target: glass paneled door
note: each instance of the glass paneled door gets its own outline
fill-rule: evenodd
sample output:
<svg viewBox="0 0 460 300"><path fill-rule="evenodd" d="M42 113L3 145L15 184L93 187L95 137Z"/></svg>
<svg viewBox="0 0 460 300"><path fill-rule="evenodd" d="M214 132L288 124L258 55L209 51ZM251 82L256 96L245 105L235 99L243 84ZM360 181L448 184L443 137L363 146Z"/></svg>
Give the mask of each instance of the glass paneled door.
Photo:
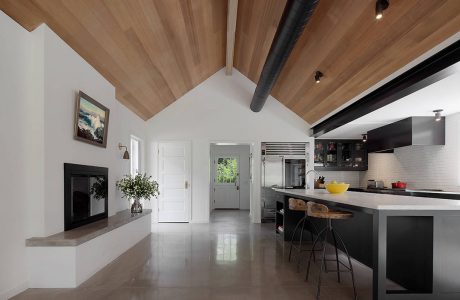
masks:
<svg viewBox="0 0 460 300"><path fill-rule="evenodd" d="M214 208L229 209L239 209L240 194L239 191L239 156L222 155L224 156L216 156L214 159L213 186Z"/></svg>

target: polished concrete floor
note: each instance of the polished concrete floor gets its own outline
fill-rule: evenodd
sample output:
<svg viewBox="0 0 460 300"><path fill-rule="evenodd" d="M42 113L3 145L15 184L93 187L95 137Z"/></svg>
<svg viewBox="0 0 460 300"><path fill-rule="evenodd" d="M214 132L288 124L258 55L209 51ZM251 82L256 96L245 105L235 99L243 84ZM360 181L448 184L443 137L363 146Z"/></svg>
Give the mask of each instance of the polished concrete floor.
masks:
<svg viewBox="0 0 460 300"><path fill-rule="evenodd" d="M211 224L155 224L151 234L76 289L29 289L13 299L195 299L199 300L214 299L315 299L319 263L314 264L311 279L306 283L304 267L298 273L294 264L287 261L288 247L275 237L274 223L258 224L250 224L247 211L216 211L211 215ZM327 273L323 281L321 299L353 299L350 277L348 273L342 273L343 283L337 283L335 273ZM359 299L371 299L372 271L356 262L354 263Z"/></svg>

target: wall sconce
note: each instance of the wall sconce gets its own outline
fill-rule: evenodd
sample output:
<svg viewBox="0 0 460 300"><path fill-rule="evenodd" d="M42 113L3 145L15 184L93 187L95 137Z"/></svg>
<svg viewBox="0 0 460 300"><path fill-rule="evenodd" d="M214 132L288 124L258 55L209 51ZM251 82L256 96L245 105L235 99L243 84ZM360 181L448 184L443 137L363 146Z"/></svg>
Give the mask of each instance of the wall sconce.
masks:
<svg viewBox="0 0 460 300"><path fill-rule="evenodd" d="M123 156L123 159L129 160L130 158L129 153L127 149L127 146L123 146L120 142L118 145L119 150L122 150L124 147L125 149Z"/></svg>

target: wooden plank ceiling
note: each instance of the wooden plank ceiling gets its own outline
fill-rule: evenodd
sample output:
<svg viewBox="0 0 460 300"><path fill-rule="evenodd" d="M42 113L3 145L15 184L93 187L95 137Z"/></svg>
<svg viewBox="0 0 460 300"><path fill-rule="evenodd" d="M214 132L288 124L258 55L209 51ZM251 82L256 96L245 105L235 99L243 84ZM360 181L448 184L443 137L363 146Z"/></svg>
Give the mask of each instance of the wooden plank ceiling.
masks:
<svg viewBox="0 0 460 300"><path fill-rule="evenodd" d="M0 8L30 32L44 22L116 87L116 98L145 120L150 118L217 71L225 65L225 51L227 0L190 0L186 1L166 0L159 1L137 0L0 0Z"/></svg>
<svg viewBox="0 0 460 300"><path fill-rule="evenodd" d="M378 22L375 18L375 0L320 0L313 16L310 20L287 62L272 92L273 96L309 123L312 124L393 73L460 30L460 1L456 0L417 1L413 0L391 0L389 9L384 12L384 17ZM278 24L285 2L280 0L239 0L234 67L253 81L257 82ZM324 75L319 85L314 82L315 70L320 70Z"/></svg>
<svg viewBox="0 0 460 300"><path fill-rule="evenodd" d="M153 116L225 65L227 0L0 0L0 9L30 31L44 22L115 86L117 99L145 120ZM375 0L321 0L316 10L289 59L273 91L272 95L308 122L312 124L460 30L460 0L392 0L381 21L376 21L374 16ZM234 67L253 81L257 82L285 5L286 0L239 0L236 33ZM315 70L320 70L324 75L320 84L315 84L313 78Z"/></svg>

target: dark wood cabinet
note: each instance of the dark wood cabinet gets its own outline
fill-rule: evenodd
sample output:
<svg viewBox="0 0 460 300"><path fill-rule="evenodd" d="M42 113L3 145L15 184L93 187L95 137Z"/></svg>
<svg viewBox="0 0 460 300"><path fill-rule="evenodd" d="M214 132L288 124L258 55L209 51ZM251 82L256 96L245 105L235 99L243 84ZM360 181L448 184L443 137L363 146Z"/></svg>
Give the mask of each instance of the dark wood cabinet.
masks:
<svg viewBox="0 0 460 300"><path fill-rule="evenodd" d="M445 117L442 117L440 121L435 121L434 117L411 117L372 130L368 132L368 153L377 152L383 153L386 152L393 152L395 148L416 145L445 145Z"/></svg>
<svg viewBox="0 0 460 300"><path fill-rule="evenodd" d="M315 145L314 160L315 170L321 171L363 171L368 169L367 156L367 145L361 140L337 140L315 139Z"/></svg>

